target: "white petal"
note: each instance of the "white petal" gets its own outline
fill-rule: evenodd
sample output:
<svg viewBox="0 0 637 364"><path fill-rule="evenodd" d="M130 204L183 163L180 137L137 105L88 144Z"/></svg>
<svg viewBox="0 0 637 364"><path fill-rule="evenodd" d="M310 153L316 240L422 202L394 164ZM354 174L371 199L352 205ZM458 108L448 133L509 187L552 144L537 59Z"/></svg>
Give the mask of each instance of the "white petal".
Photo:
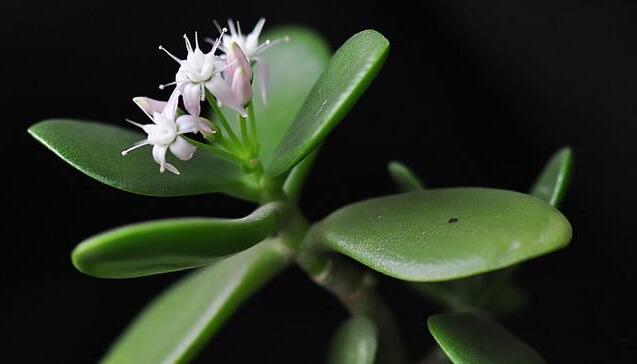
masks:
<svg viewBox="0 0 637 364"><path fill-rule="evenodd" d="M136 105L150 117L152 118L153 113L157 112L161 112L166 106L167 102L153 99L146 97L136 97L132 99Z"/></svg>
<svg viewBox="0 0 637 364"><path fill-rule="evenodd" d="M179 88L175 88L175 90L174 90L161 113L166 119L173 121L175 120L176 112L178 104L178 102L180 94Z"/></svg>
<svg viewBox="0 0 637 364"><path fill-rule="evenodd" d="M258 39L261 33L265 23L265 18L261 18L257 23L251 33L247 35L246 40L246 52L250 52L255 49L258 45Z"/></svg>
<svg viewBox="0 0 637 364"><path fill-rule="evenodd" d="M169 146L171 153L181 160L186 161L192 158L196 149L196 147L192 145L182 137L178 136L173 143Z"/></svg>
<svg viewBox="0 0 637 364"><path fill-rule="evenodd" d="M160 171L162 174L165 170L166 161L165 156L168 147L164 145L154 145L152 151L152 156L156 163L160 165Z"/></svg>
<svg viewBox="0 0 637 364"><path fill-rule="evenodd" d="M193 83L189 83L184 86L183 93L183 99L186 110L192 115L199 116L201 108L200 101L201 103L201 85Z"/></svg>

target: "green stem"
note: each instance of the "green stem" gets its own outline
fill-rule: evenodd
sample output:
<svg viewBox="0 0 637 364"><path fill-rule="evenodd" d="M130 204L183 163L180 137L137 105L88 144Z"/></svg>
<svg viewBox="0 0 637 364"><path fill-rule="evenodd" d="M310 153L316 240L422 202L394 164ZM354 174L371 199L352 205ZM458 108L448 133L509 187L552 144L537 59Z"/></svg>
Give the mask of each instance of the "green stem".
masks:
<svg viewBox="0 0 637 364"><path fill-rule="evenodd" d="M253 103L251 101L247 108L250 125L250 134L252 146L253 147L251 152L253 157L258 155L260 148L258 138L256 118Z"/></svg>
<svg viewBox="0 0 637 364"><path fill-rule="evenodd" d="M206 150L220 157L227 159L240 165L245 165L245 161L239 158L233 154L219 147L197 141L188 137L185 137L188 142L193 145L200 149Z"/></svg>
<svg viewBox="0 0 637 364"><path fill-rule="evenodd" d="M206 91L206 97L214 113L219 121L222 128L224 132L228 134L232 148L236 151L238 147L239 149L241 144L239 140L231 127L222 111L217 104L216 100L215 100L213 95L208 91Z"/></svg>
<svg viewBox="0 0 637 364"><path fill-rule="evenodd" d="M247 126L246 122L248 121L246 119L239 115L239 120L242 139L244 150L248 152L249 155L251 153L252 145L248 136Z"/></svg>

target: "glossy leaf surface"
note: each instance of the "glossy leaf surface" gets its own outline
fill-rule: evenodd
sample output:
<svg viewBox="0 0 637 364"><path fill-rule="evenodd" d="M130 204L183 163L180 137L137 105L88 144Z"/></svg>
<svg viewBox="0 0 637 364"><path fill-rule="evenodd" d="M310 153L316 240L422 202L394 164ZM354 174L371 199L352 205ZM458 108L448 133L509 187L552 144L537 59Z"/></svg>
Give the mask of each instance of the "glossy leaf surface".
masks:
<svg viewBox="0 0 637 364"><path fill-rule="evenodd" d="M371 30L365 30L354 35L337 50L326 69L315 84L296 117L293 123L279 144L270 163L266 167L266 173L273 176L281 174L289 170L317 147L335 126L340 122L366 89L380 69L387 55L389 48L389 41L378 32Z"/></svg>
<svg viewBox="0 0 637 364"><path fill-rule="evenodd" d="M414 173L405 165L401 163L396 161L389 162L388 168L390 175L395 183L398 187L401 192L408 192L415 191L423 189L423 186L420 180L415 173Z"/></svg>
<svg viewBox="0 0 637 364"><path fill-rule="evenodd" d="M276 231L280 223L279 215L276 204L269 204L258 209L249 216L239 219L189 218L169 219L128 225L108 231L87 239L75 248L72 255L73 262L77 269L92 276L103 278L130 278L167 272L202 266L224 257L248 249Z"/></svg>
<svg viewBox="0 0 637 364"><path fill-rule="evenodd" d="M70 120L48 120L33 125L29 130L30 134L65 161L87 175L101 182L116 188L137 194L155 196L178 196L217 192L222 192L242 198L252 199L249 184L238 166L204 151L198 151L191 161L183 162L169 155L169 161L180 170L181 176L170 173L160 173L158 165L154 162L151 153L151 147L145 147L130 153L125 157L121 155L121 151L131 146L134 142L145 139L145 135L122 128L93 122Z"/></svg>
<svg viewBox="0 0 637 364"><path fill-rule="evenodd" d="M369 319L363 316L357 316L350 319L340 326L330 344L327 363L330 364L373 364L375 359L378 343L378 331L374 323Z"/></svg>
<svg viewBox="0 0 637 364"><path fill-rule="evenodd" d="M550 160L544 168L538 179L532 188L531 194L548 202L554 206L559 206L566 192L572 172L572 167L573 163L572 152L570 148L564 148L553 155Z"/></svg>
<svg viewBox="0 0 637 364"><path fill-rule="evenodd" d="M486 316L472 313L452 313L432 316L428 320L428 328L440 346L454 364L542 364L547 362L533 349L509 332L503 327Z"/></svg>
<svg viewBox="0 0 637 364"><path fill-rule="evenodd" d="M154 301L143 311L114 344L103 360L102 364L130 364L184 363L189 361L198 351L223 325L239 306L283 268L288 260L286 250L279 241L274 239L265 241L243 252L192 273L174 285Z"/></svg>
<svg viewBox="0 0 637 364"><path fill-rule="evenodd" d="M372 199L347 206L336 211L319 224L313 231L314 236L328 248L348 256L380 272L396 278L412 281L433 281L453 279L498 269L544 254L565 246L571 239L571 226L563 215L544 201L525 194L509 191L480 188L450 188L446 189L427 190Z"/></svg>

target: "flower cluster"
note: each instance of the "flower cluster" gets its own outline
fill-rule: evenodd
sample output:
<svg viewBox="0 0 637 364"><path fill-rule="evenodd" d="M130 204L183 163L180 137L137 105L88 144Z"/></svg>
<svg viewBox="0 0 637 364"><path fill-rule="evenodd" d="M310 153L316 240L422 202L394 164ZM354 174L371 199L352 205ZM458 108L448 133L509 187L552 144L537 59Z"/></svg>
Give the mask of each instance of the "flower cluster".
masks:
<svg viewBox="0 0 637 364"><path fill-rule="evenodd" d="M211 126L211 122L201 116L201 102L206 100L206 93L210 92L217 106L225 106L239 114L241 118L248 118L246 106L250 104L252 97L253 65L261 86L260 95L263 101L267 100L268 67L262 55L265 50L281 40L258 43L266 19L260 19L251 33L244 35L238 22L228 21L228 28L222 28L215 22L220 35L212 42L212 48L206 53L201 49L196 31L193 45L188 37L184 35L185 44L187 52L185 59L180 59L161 46L159 48L179 64L174 81L160 86L160 90L172 85L176 86L167 102L141 97L132 99L154 123L144 125L128 120L148 134L146 139L138 142L121 153L125 155L130 151L145 145L153 145L152 157L160 166L160 172L169 171L179 175L177 168L166 161L166 153L169 149L180 160L190 160L197 148L181 135L191 133L201 133L206 139L217 132ZM181 97L186 113L180 116L178 105ZM232 155L234 150L226 145L230 151L218 150L226 155ZM233 137L231 128L227 127L226 133Z"/></svg>

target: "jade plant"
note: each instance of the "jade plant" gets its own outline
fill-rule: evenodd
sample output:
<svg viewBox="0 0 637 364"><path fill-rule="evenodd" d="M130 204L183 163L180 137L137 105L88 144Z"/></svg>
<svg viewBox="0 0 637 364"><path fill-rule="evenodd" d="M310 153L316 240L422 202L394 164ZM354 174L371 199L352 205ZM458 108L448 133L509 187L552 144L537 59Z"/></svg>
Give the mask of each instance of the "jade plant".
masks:
<svg viewBox="0 0 637 364"><path fill-rule="evenodd" d="M69 164L94 179L127 192L162 197L223 193L255 204L255 211L240 219L201 217L176 218L127 225L87 238L72 251L72 263L81 273L100 278L133 278L188 269L194 270L149 304L104 355L103 363L181 363L190 361L245 301L289 265L296 264L306 272L310 280L333 294L352 316L337 329L325 355L329 363L400 363L408 361L398 324L375 286L385 275L439 304L442 313L430 317L426 324L439 346L424 356L424 362L483 363L543 363L542 356L494 321L524 308L526 294L514 281L517 264L566 246L572 237L570 223L556 208L564 194L571 166L571 151L566 148L554 155L528 194L489 188L425 188L415 173L396 161L387 167L400 192L344 206L318 222L308 222L298 205L302 187L324 139L345 116L381 69L389 50L389 41L374 29L354 34L332 55L322 37L303 27L284 27L261 34L265 22L261 19L249 34L243 34L238 23L228 22L217 37L201 43L195 32L194 43L184 34L187 54L183 60L161 47L178 65L174 81L159 88L174 86L166 102L138 96L133 100L151 121L145 123L130 121L134 129L86 121L60 119L43 121L30 127L30 134Z"/></svg>

